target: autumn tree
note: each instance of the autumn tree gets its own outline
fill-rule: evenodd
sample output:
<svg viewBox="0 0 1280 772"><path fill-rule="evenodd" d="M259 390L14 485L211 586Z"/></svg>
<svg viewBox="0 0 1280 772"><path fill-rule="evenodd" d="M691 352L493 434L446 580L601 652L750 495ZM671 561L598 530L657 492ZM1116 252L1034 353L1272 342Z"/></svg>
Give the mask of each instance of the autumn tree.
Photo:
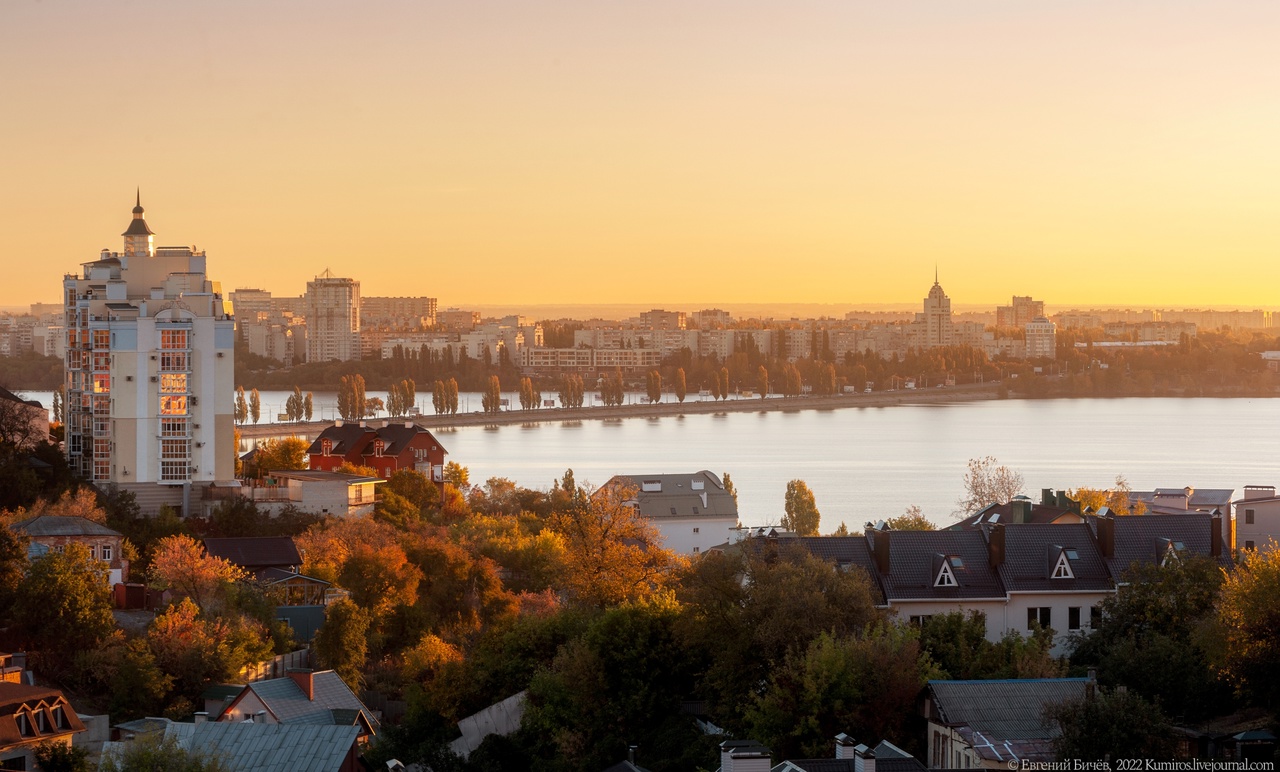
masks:
<svg viewBox="0 0 1280 772"><path fill-rule="evenodd" d="M233 410L233 416L236 423L242 424L248 420L249 410L243 386L237 386Z"/></svg>
<svg viewBox="0 0 1280 772"><path fill-rule="evenodd" d="M482 408L485 413L498 413L501 409L501 386L498 376L492 374L487 381L486 388L482 395Z"/></svg>
<svg viewBox="0 0 1280 772"><path fill-rule="evenodd" d="M249 415L255 425L259 423L261 412L261 399L258 389L254 388L250 393L249 402Z"/></svg>
<svg viewBox="0 0 1280 772"><path fill-rule="evenodd" d="M422 575L417 567L408 562L404 550L397 544L375 547L365 544L355 544L351 548L337 578L340 585L350 591L352 600L378 617L387 614L397 605L412 605L417 597L417 591Z"/></svg>
<svg viewBox="0 0 1280 772"><path fill-rule="evenodd" d="M345 420L356 420L365 416L367 406L366 387L364 377L359 374L353 374L340 377L337 399L339 415Z"/></svg>
<svg viewBox="0 0 1280 772"><path fill-rule="evenodd" d="M649 372L646 378L647 396L651 404L661 400L662 388L662 377L660 371L654 369Z"/></svg>
<svg viewBox="0 0 1280 772"><path fill-rule="evenodd" d="M528 377L521 377L519 385L519 398L521 409L526 411L530 410L536 406L535 401L532 379Z"/></svg>
<svg viewBox="0 0 1280 772"><path fill-rule="evenodd" d="M729 372L727 367L722 367L719 372L719 386L720 394L722 399L727 399L730 394L730 389Z"/></svg>
<svg viewBox="0 0 1280 772"><path fill-rule="evenodd" d="M936 526L928 518L923 515L921 508L917 505L909 505L902 515L887 519L886 523L892 530L909 531L929 531L936 530Z"/></svg>
<svg viewBox="0 0 1280 772"><path fill-rule="evenodd" d="M1005 504L1023 492L1024 482L1022 475L1006 466L1000 465L993 456L969 459L963 479L964 495L958 502L961 516L970 515L992 504Z"/></svg>
<svg viewBox="0 0 1280 772"><path fill-rule="evenodd" d="M66 545L64 552L51 552L33 561L18 589L12 612L15 627L40 655L40 660L56 667L67 664L75 653L94 648L104 641L115 627L108 590L105 564L91 557L88 548L80 543Z"/></svg>
<svg viewBox="0 0 1280 772"><path fill-rule="evenodd" d="M173 590L177 594L190 598L201 612L220 604L222 592L224 585L245 578L245 571L226 560L206 554L201 545L189 536L179 534L162 539L157 545L150 570L151 580L159 586Z"/></svg>
<svg viewBox="0 0 1280 772"><path fill-rule="evenodd" d="M459 407L459 389L457 380L451 376L445 384L445 403L447 408L447 412L452 415L457 414Z"/></svg>
<svg viewBox="0 0 1280 772"><path fill-rule="evenodd" d="M687 395L687 382L685 368L681 367L676 370L674 379L673 390L678 402L683 403Z"/></svg>
<svg viewBox="0 0 1280 772"><path fill-rule="evenodd" d="M668 586L682 559L662 546L662 538L654 525L626 502L634 498L634 489L623 486L608 486L590 495L586 507L554 512L550 519L550 527L564 538L566 562L565 589L574 600L582 605L604 607L649 597Z"/></svg>
<svg viewBox="0 0 1280 772"><path fill-rule="evenodd" d="M413 469L406 468L395 471L381 487L381 491L393 493L405 498L422 512L439 504L440 500L439 488L423 473Z"/></svg>
<svg viewBox="0 0 1280 772"><path fill-rule="evenodd" d="M303 470L309 468L309 458L307 452L310 444L307 440L297 437L286 437L275 439L267 439L258 444L255 456L255 462L260 472L275 470Z"/></svg>
<svg viewBox="0 0 1280 772"><path fill-rule="evenodd" d="M761 365L758 369L757 378L757 387L762 399L768 396L769 390L769 373L765 366Z"/></svg>
<svg viewBox="0 0 1280 772"><path fill-rule="evenodd" d="M289 420L296 422L302 420L305 412L305 399L300 387L295 385L292 392L286 401L285 412Z"/></svg>
<svg viewBox="0 0 1280 772"><path fill-rule="evenodd" d="M1117 475L1114 487L1107 489L1097 489L1084 487L1067 491L1067 497L1079 503L1081 511L1088 509L1096 512L1107 506L1113 513L1121 515L1141 515L1146 513L1146 503L1140 500L1134 502L1131 498L1132 489L1123 475Z"/></svg>
<svg viewBox="0 0 1280 772"><path fill-rule="evenodd" d="M728 472L723 474L722 479L725 490L733 499L736 508L738 505L738 496L736 488Z"/></svg>
<svg viewBox="0 0 1280 772"><path fill-rule="evenodd" d="M304 401L303 407L304 417L307 422L312 421L314 413L314 401L312 392L307 392Z"/></svg>
<svg viewBox="0 0 1280 772"><path fill-rule="evenodd" d="M437 379L433 384L432 401L433 411L438 415L443 414L447 408L447 400L445 383L441 380Z"/></svg>
<svg viewBox="0 0 1280 772"><path fill-rule="evenodd" d="M815 536L819 534L820 522L820 514L813 494L804 481L797 479L790 481L787 485L784 504L785 512L781 525L786 530L801 536Z"/></svg>
<svg viewBox="0 0 1280 772"><path fill-rule="evenodd" d="M205 617L190 598L183 598L155 618L148 629L147 642L162 670L173 677L175 689L183 696L193 700L210 682L234 679L245 665L262 661L272 655L268 634L255 621L238 615L225 618Z"/></svg>

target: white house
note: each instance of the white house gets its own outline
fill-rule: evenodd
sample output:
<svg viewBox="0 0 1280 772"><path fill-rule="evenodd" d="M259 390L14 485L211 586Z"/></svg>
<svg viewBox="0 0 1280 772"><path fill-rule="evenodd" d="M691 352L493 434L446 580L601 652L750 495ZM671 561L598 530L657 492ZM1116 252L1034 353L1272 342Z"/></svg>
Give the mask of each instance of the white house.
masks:
<svg viewBox="0 0 1280 772"><path fill-rule="evenodd" d="M703 470L692 474L618 475L610 479L602 489L624 487L634 489L634 497L626 501L656 526L664 538L664 546L678 553L695 555L731 540L731 533L738 525L737 502L718 477L709 471Z"/></svg>

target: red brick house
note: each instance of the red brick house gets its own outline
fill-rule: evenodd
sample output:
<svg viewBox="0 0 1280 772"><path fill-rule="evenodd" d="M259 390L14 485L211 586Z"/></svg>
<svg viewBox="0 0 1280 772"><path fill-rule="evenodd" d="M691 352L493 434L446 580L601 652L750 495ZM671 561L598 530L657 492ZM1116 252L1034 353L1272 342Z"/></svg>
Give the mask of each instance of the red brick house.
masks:
<svg viewBox="0 0 1280 772"><path fill-rule="evenodd" d="M53 742L71 746L73 734L85 731L85 727L63 694L56 689L4 682L0 682L0 769L34 769L33 749L42 742Z"/></svg>
<svg viewBox="0 0 1280 772"><path fill-rule="evenodd" d="M126 581L129 574L129 562L123 554L123 535L103 525L81 517L41 515L12 523L10 527L15 532L27 536L30 541L29 556L36 557L50 550L61 552L70 544L79 543L88 548L91 557L106 564L109 586Z"/></svg>
<svg viewBox="0 0 1280 772"><path fill-rule="evenodd" d="M402 469L411 469L421 472L437 483L442 483L444 461L447 451L428 430L409 421L401 422L382 421L380 426L372 426L364 421L353 423L339 420L321 432L308 449L310 470L335 471L344 463L374 468L383 479Z"/></svg>

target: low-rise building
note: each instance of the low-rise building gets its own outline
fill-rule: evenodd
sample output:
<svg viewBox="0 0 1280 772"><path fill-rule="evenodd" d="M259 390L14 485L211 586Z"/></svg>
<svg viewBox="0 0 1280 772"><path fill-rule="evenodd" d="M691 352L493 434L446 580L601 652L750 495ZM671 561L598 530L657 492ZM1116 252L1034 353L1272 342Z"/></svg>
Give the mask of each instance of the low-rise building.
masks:
<svg viewBox="0 0 1280 772"><path fill-rule="evenodd" d="M0 682L0 769L35 769L34 748L43 743L54 743L71 747L73 735L86 730L84 725L60 690L9 682Z"/></svg>
<svg viewBox="0 0 1280 772"><path fill-rule="evenodd" d="M423 473L436 483L442 483L444 462L447 451L430 431L409 421L383 421L376 427L365 421L349 422L339 420L321 432L308 449L310 469L322 471L335 471L344 463L374 468L384 480L402 469L411 469Z"/></svg>
<svg viewBox="0 0 1280 772"><path fill-rule="evenodd" d="M380 721L333 670L291 669L286 677L263 680L246 685L215 720L223 722L251 721L268 724L332 725L358 727L359 740L362 744L372 740L380 729Z"/></svg>
<svg viewBox="0 0 1280 772"><path fill-rule="evenodd" d="M376 502L376 485L383 483L383 478L349 473L314 470L287 470L271 471L265 478L249 481L248 485L240 490L240 494L252 499L258 507L276 515L289 506L303 512L341 517L371 516Z"/></svg>
<svg viewBox="0 0 1280 772"><path fill-rule="evenodd" d="M1057 761L1051 742L1059 733L1042 719L1046 706L1062 702L1083 699L1092 684L1088 678L1052 679L929 680L924 712L927 720L928 767L932 769L984 769L1003 770L1024 768L1023 764Z"/></svg>
<svg viewBox="0 0 1280 772"><path fill-rule="evenodd" d="M663 536L665 547L681 554L698 554L727 541L731 532L738 524L737 502L714 473L703 470L692 474L617 475L602 486L602 490L630 489L634 495L624 502L634 507L656 527Z"/></svg>
<svg viewBox="0 0 1280 772"><path fill-rule="evenodd" d="M61 552L70 544L81 544L89 550L90 557L105 564L108 585L112 586L127 580L130 562L123 555L123 535L103 525L81 517L41 515L15 522L10 526L13 531L27 536L31 544L30 552L37 555L53 551Z"/></svg>
<svg viewBox="0 0 1280 772"><path fill-rule="evenodd" d="M1245 485L1243 498L1235 501L1235 545L1237 549L1250 550L1268 550L1276 548L1276 542L1280 540L1280 501L1275 486Z"/></svg>

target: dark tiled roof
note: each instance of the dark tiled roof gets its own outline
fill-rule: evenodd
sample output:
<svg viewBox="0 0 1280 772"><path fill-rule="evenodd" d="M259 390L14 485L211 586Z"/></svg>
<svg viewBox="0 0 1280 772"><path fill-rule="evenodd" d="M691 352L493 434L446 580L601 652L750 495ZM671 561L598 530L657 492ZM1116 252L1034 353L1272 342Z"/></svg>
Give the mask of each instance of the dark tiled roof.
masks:
<svg viewBox="0 0 1280 772"><path fill-rule="evenodd" d="M1078 591L1108 591L1113 587L1106 564L1097 549L1092 533L1086 525L1082 524L1025 524L1005 527L1005 559L999 568L999 575L1006 589L1012 592L1073 590ZM1073 578L1050 578L1062 550L1073 550L1077 558L1068 560Z"/></svg>
<svg viewBox="0 0 1280 772"><path fill-rule="evenodd" d="M383 440L386 445L383 451L384 455L398 455L411 445L414 440L423 434L430 438L431 443L441 447L441 450L447 453L434 436L425 428L418 426L408 426L404 423L393 422L387 426L378 427L376 431L377 437Z"/></svg>
<svg viewBox="0 0 1280 772"><path fill-rule="evenodd" d="M34 739L50 739L86 730L75 711L58 689L5 682L0 682L0 746L6 746L24 742L30 742ZM66 728L58 728L50 724L50 729L42 731L36 725L31 728L37 735L24 735L20 732L15 715L24 705L34 709L42 704L50 708L61 705L66 722Z"/></svg>
<svg viewBox="0 0 1280 772"><path fill-rule="evenodd" d="M302 562L301 556L291 537L254 537L208 538L203 541L209 555L227 560L233 564L251 570L272 567L301 566Z"/></svg>
<svg viewBox="0 0 1280 772"><path fill-rule="evenodd" d="M1084 678L1066 679L1007 679L953 681L935 680L928 683L937 717L944 723L950 725L965 725L997 745L1004 741L1048 740L1055 736L1056 731L1042 721L1043 710L1047 705L1083 698L1088 680Z"/></svg>
<svg viewBox="0 0 1280 772"><path fill-rule="evenodd" d="M101 524L76 516L62 516L42 515L12 523L12 530L24 533L31 537L52 536L121 536L121 534Z"/></svg>
<svg viewBox="0 0 1280 772"><path fill-rule="evenodd" d="M1003 598L1005 593L996 572L991 570L986 542L979 531L873 531L872 539L877 540L888 537L890 546L889 574L879 574L888 601L916 599L954 599ZM934 587L939 555L958 557L964 565L951 568L958 587Z"/></svg>
<svg viewBox="0 0 1280 772"><path fill-rule="evenodd" d="M1014 522L1015 514L1015 506L1013 502L1002 504L992 504L976 513L948 527L948 530L955 530L976 528L983 523L993 523L1010 524ZM1031 504L1026 523L1040 524L1053 523L1061 518L1074 519L1078 515L1068 508L1039 504Z"/></svg>
<svg viewBox="0 0 1280 772"><path fill-rule="evenodd" d="M737 520L738 508L733 496L726 491L721 481L715 474L704 469L695 473L635 475L617 475L610 479L603 487L628 486L636 488L636 501L643 516L653 519L659 519L675 517L731 517ZM644 491L644 483L657 483L661 489L657 491ZM695 485L701 485L701 489L695 489Z"/></svg>
<svg viewBox="0 0 1280 772"><path fill-rule="evenodd" d="M328 427L321 432L308 449L308 454L318 454L322 452L322 440L332 440L333 445L331 455L343 456L362 450L365 443L371 440L373 436L373 431L356 423L344 423L340 426L335 425Z"/></svg>
<svg viewBox="0 0 1280 772"><path fill-rule="evenodd" d="M1200 556L1211 556L1211 531L1213 527L1212 514L1199 512L1180 514L1168 514L1115 517L1114 556L1105 560L1114 579L1121 581L1125 571L1134 563L1152 563L1163 558L1162 548L1168 549L1164 541L1183 544L1181 554ZM1220 546L1219 564L1228 567L1232 564L1224 541ZM1097 518L1088 518L1091 528L1097 534ZM1226 537L1226 524L1222 523L1222 537Z"/></svg>

